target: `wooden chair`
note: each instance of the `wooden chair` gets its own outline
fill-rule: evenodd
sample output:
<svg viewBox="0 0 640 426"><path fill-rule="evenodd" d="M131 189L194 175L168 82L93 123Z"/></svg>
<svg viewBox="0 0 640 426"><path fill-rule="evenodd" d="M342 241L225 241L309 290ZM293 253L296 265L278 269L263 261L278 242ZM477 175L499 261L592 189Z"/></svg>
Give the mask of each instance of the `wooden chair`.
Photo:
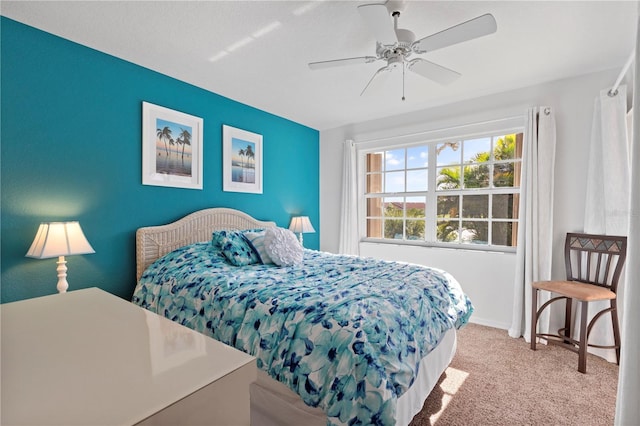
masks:
<svg viewBox="0 0 640 426"><path fill-rule="evenodd" d="M578 372L586 373L587 346L602 348L615 348L618 365L620 360L620 338L616 300L617 285L625 262L627 243L627 237L571 233L566 235L565 250L566 281L541 281L532 283L532 304L531 349L536 350L536 338L543 338L550 344L556 344L578 353ZM562 299L566 300L564 328L559 329L557 334L537 333L537 322L542 312L552 303ZM614 340L614 346L589 345L588 340L593 324L607 312L611 312ZM580 333L579 339L572 338L572 303L574 299L581 303ZM610 306L597 313L587 325L589 302L610 300ZM558 295L537 308L539 290L545 290Z"/></svg>

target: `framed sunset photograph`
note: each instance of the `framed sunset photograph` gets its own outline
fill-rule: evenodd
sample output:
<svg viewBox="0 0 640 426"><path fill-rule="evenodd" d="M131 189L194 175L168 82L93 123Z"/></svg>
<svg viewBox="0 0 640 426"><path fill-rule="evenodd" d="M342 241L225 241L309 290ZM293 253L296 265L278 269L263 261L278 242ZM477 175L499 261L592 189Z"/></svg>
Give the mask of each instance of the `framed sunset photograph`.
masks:
<svg viewBox="0 0 640 426"><path fill-rule="evenodd" d="M184 113L146 102L143 102L143 129L142 142L143 146L142 183L146 185L151 185L193 189L202 189L203 161L202 149L203 129L203 119Z"/></svg>
<svg viewBox="0 0 640 426"><path fill-rule="evenodd" d="M223 190L230 192L242 192L262 194L263 190L262 180L262 157L262 135L239 129L229 126L223 124Z"/></svg>

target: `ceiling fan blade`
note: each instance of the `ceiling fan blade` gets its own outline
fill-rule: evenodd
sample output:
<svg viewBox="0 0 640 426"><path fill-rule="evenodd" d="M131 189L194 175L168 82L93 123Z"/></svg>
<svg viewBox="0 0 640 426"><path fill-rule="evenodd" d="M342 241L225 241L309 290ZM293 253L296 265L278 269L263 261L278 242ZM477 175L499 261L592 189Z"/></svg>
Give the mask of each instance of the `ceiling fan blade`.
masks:
<svg viewBox="0 0 640 426"><path fill-rule="evenodd" d="M383 86L386 81L392 68L388 65L383 67L376 71L376 72L369 81L362 91L360 96L363 96L368 89L374 89L367 93L369 93L376 90ZM373 84L375 80L375 84L371 85Z"/></svg>
<svg viewBox="0 0 640 426"><path fill-rule="evenodd" d="M313 70L328 68L339 66L358 64L367 63L371 63L379 59L373 56L365 56L363 57L358 57L341 59L324 61L314 62L309 63L308 66Z"/></svg>
<svg viewBox="0 0 640 426"><path fill-rule="evenodd" d="M384 45L392 45L398 42L397 36L394 27L394 25L387 7L383 4L367 4L358 6L358 11L365 22L365 23L378 42Z"/></svg>
<svg viewBox="0 0 640 426"><path fill-rule="evenodd" d="M445 47L476 38L491 34L497 31L497 25L494 17L490 14L485 14L421 39L412 44L414 51L421 53L433 51Z"/></svg>
<svg viewBox="0 0 640 426"><path fill-rule="evenodd" d="M408 63L408 69L426 78L434 81L440 84L445 85L450 84L462 75L452 70L421 58L416 58Z"/></svg>

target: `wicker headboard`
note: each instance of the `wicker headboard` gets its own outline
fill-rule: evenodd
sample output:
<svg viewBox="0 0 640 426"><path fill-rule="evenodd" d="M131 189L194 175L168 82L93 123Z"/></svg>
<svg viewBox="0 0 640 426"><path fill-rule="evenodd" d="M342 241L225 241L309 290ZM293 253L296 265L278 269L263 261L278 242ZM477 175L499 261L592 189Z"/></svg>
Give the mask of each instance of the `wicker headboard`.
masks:
<svg viewBox="0 0 640 426"><path fill-rule="evenodd" d="M226 208L211 208L192 213L172 223L164 225L139 228L136 233L136 280L138 281L146 268L158 258L180 247L198 242L205 242L210 240L213 231L227 229L243 229L262 228L276 226L275 222L257 220L245 213L237 210Z"/></svg>

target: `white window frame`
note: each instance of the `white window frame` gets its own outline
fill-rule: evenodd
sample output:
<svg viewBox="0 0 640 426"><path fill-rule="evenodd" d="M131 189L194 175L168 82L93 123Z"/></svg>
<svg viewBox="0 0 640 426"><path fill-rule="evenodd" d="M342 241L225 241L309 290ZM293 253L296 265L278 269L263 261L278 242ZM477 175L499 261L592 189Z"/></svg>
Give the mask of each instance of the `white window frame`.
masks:
<svg viewBox="0 0 640 426"><path fill-rule="evenodd" d="M521 192L521 187L459 189L450 191L436 191L435 185L437 176L437 158L434 151L438 143L468 140L499 135L524 133L524 116L514 117L464 125L449 128L433 130L418 133L365 140L356 139L357 150L359 233L362 237L361 242L377 243L395 245L405 245L447 248L461 250L474 250L492 252L516 252L517 246L503 246L484 244L472 244L440 242L436 241L436 227L431 225L437 224L437 195L477 195ZM425 145L429 145L428 168L428 188L426 194L425 225L425 240L401 240L367 237L367 210L366 183L367 170L366 165L366 155L370 153ZM400 192L386 195L402 197L421 196L424 192ZM488 223L501 221L491 217L492 203L489 203L489 214L487 219L481 219ZM520 218L503 220L520 223ZM459 220L469 220L463 218Z"/></svg>

